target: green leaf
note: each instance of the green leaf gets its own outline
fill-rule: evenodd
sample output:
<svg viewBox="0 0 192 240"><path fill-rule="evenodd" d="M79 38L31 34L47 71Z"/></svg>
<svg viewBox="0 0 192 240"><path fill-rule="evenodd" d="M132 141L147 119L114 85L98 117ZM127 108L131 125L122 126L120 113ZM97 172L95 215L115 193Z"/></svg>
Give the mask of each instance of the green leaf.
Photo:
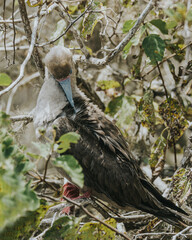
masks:
<svg viewBox="0 0 192 240"><path fill-rule="evenodd" d="M89 240L89 239L94 240L100 239L101 240L105 240L107 239L114 240L116 239L116 235L114 231L113 231L107 227L100 223L94 222L88 222L87 224L86 222L80 230L80 234L78 239L82 239ZM115 219L111 218L110 219L103 221L106 223L110 225L115 228L116 227L116 223Z"/></svg>
<svg viewBox="0 0 192 240"><path fill-rule="evenodd" d="M152 135L154 135L155 131L155 123L156 121L155 116L155 112L153 104L153 93L151 89L148 89L145 93L143 97L144 98L141 98L139 103L138 106L139 111L141 119L142 125L148 127Z"/></svg>
<svg viewBox="0 0 192 240"><path fill-rule="evenodd" d="M121 107L123 102L123 95L119 96L115 98L111 101L109 103L105 111L105 112L111 114L109 115L114 116L118 111Z"/></svg>
<svg viewBox="0 0 192 240"><path fill-rule="evenodd" d="M116 88L120 87L120 86L119 82L118 82L114 80L101 80L97 82L98 87L102 89L103 90L111 89L112 88Z"/></svg>
<svg viewBox="0 0 192 240"><path fill-rule="evenodd" d="M0 73L0 86L8 86L12 83L12 79L5 73Z"/></svg>
<svg viewBox="0 0 192 240"><path fill-rule="evenodd" d="M151 60L151 64L155 65L157 61L162 61L162 60L164 56L165 44L164 40L161 39L159 35L153 34L152 34L148 36L143 40L142 47L143 47L146 54L150 59Z"/></svg>
<svg viewBox="0 0 192 240"><path fill-rule="evenodd" d="M77 143L80 138L80 135L74 132L68 132L70 133L65 133L67 134L62 135L58 141L59 145L57 151L59 153L63 153L69 149L70 148L70 144L73 143Z"/></svg>
<svg viewBox="0 0 192 240"><path fill-rule="evenodd" d="M43 0L27 0L27 3L29 7L34 7L41 6L43 4Z"/></svg>
<svg viewBox="0 0 192 240"><path fill-rule="evenodd" d="M123 57L125 60L127 56L132 45L132 43L130 40L127 45L124 47L123 52Z"/></svg>
<svg viewBox="0 0 192 240"><path fill-rule="evenodd" d="M82 167L80 166L78 162L73 156L69 155L62 155L62 156L55 158L57 159L52 162L58 167L62 167L64 170L69 176L74 184L78 185L81 189L83 187L84 183L84 176L82 171Z"/></svg>
<svg viewBox="0 0 192 240"><path fill-rule="evenodd" d="M46 240L59 240L63 239L68 240L77 240L78 238L79 221L78 218L71 217L67 216L65 216L58 219L54 222L52 227L46 232L43 239Z"/></svg>
<svg viewBox="0 0 192 240"><path fill-rule="evenodd" d="M123 27L122 31L123 29L123 33L125 33L129 32L129 31L134 25L136 21L134 20L128 20L124 23Z"/></svg>
<svg viewBox="0 0 192 240"><path fill-rule="evenodd" d="M175 28L178 24L177 21L173 20L168 20L166 23L166 28L169 29Z"/></svg>
<svg viewBox="0 0 192 240"><path fill-rule="evenodd" d="M163 34L168 34L168 30L166 24L163 20L159 19L155 19L151 21L150 22L150 23L157 27Z"/></svg>
<svg viewBox="0 0 192 240"><path fill-rule="evenodd" d="M6 226L0 234L0 239L13 240L18 240L22 239L25 240L30 239L31 236L34 231L37 230L39 224L42 219L47 211L49 207L49 206L46 205L44 201L41 201L41 204L39 208L35 211L30 211L26 212L25 216L18 218L15 223L10 226Z"/></svg>
<svg viewBox="0 0 192 240"><path fill-rule="evenodd" d="M135 103L132 97L122 95L112 100L108 105L105 111L107 113L114 117L115 116L116 123L120 129L127 131L127 129L129 125L133 120L134 114L135 116L136 108Z"/></svg>

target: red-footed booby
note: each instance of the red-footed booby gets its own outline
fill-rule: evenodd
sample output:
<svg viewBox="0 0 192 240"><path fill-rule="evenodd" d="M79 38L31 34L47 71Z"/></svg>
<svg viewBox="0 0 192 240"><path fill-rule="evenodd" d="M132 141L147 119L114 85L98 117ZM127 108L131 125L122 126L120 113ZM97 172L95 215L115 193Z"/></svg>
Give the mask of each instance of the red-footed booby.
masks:
<svg viewBox="0 0 192 240"><path fill-rule="evenodd" d="M45 64L48 70L48 74L39 94L36 107L34 111L34 123L36 127L42 126L46 128L53 125L57 127L57 138L68 132L74 131L80 134L81 138L79 142L73 145L70 152L78 161L82 167L84 175L84 189L90 189L92 194L123 209L138 209L150 213L171 224L177 226L183 225L182 215L187 215L182 209L178 207L172 202L161 196L158 190L150 183L141 170L132 154L129 150L128 144L117 127L110 121L106 117L79 89L76 84L76 75L71 53L69 49L59 46L52 48L45 58Z"/></svg>

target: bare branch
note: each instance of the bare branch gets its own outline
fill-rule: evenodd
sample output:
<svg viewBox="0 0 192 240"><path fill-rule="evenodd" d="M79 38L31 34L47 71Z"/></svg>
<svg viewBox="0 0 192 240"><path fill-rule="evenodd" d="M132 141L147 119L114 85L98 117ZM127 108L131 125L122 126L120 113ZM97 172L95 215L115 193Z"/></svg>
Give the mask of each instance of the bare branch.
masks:
<svg viewBox="0 0 192 240"><path fill-rule="evenodd" d="M14 14L15 4L15 0L13 0L12 7L12 16L13 30L13 50L14 48L13 53L13 64L15 64L15 44L16 32L14 18Z"/></svg>
<svg viewBox="0 0 192 240"><path fill-rule="evenodd" d="M172 240L180 239L177 237L179 237L192 228L192 226L189 226L187 227L172 237Z"/></svg>
<svg viewBox="0 0 192 240"><path fill-rule="evenodd" d="M23 121L32 122L33 121L33 117L28 115L21 115L17 116L14 116L10 117L10 120L13 122Z"/></svg>
<svg viewBox="0 0 192 240"><path fill-rule="evenodd" d="M0 91L0 96L1 96L8 92L12 89L22 80L24 76L24 72L26 65L30 59L31 58L35 43L36 39L37 30L39 19L39 17L36 17L34 20L34 24L33 31L31 37L31 42L27 56L22 64L20 68L20 73L18 77L11 85L4 89L5 90Z"/></svg>
<svg viewBox="0 0 192 240"><path fill-rule="evenodd" d="M29 21L25 4L25 1L23 0L18 0L19 4L20 12L22 20L24 25L24 29L29 43L31 43L31 39L32 31L30 26L30 22ZM44 72L44 67L40 56L38 51L37 47L34 47L34 49L32 55L35 62L37 68L40 73L42 78L44 78L45 73ZM40 9L39 9L37 14L39 19L40 12Z"/></svg>

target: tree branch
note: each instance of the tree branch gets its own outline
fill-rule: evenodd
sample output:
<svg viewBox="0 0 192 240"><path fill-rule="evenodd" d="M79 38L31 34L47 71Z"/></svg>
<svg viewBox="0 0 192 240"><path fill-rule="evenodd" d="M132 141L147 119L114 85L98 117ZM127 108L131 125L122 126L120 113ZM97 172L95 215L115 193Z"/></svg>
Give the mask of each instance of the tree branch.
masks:
<svg viewBox="0 0 192 240"><path fill-rule="evenodd" d="M32 32L30 24L28 17L27 10L26 11L25 1L23 0L18 0L20 12L21 17L24 25L24 29L29 43L31 44L31 38ZM44 79L45 74L44 70L44 66L43 64L37 48L35 45L33 51L32 55L37 68L40 73L41 77ZM39 9L37 14L39 19L40 13L40 9Z"/></svg>
<svg viewBox="0 0 192 240"><path fill-rule="evenodd" d="M27 121L28 123L33 121L33 117L28 115L22 115L18 116L14 116L10 117L10 119L14 124L14 122L23 121Z"/></svg>
<svg viewBox="0 0 192 240"><path fill-rule="evenodd" d="M129 32L121 42L105 57L101 59L91 57L88 59L87 59L83 56L74 56L74 61L82 63L87 63L85 64L97 67L102 67L114 59L114 58L119 52L123 50L123 49L135 34L144 20L148 14L153 8L157 0L150 0L150 1L146 7L137 20L135 24Z"/></svg>
<svg viewBox="0 0 192 240"><path fill-rule="evenodd" d="M38 15L34 20L34 24L33 31L31 37L31 41L29 42L31 42L28 53L25 59L20 68L20 73L18 77L11 85L4 89L5 90L0 91L0 96L1 96L8 92L12 89L23 79L24 75L24 71L26 66L32 55L36 39L37 30L38 26L39 19ZM22 0L18 0L20 1Z"/></svg>
<svg viewBox="0 0 192 240"><path fill-rule="evenodd" d="M73 204L74 205L80 208L89 216L102 224L111 230L115 232L119 235L128 240L130 240L130 238L129 238L124 234L120 232L115 228L108 224L104 222L89 212L85 207L78 203L77 203L74 201L68 198L63 195L62 197L68 202Z"/></svg>

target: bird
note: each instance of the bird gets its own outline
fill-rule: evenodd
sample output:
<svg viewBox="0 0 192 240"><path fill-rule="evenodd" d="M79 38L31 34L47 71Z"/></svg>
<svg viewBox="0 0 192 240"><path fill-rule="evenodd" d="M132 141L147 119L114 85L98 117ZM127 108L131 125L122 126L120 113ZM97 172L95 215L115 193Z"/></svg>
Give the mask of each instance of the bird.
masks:
<svg viewBox="0 0 192 240"><path fill-rule="evenodd" d="M76 72L72 54L70 50L63 46L53 46L45 57L46 76L38 97L36 106L33 112L34 124L36 129L43 126L48 129L56 125L56 135L57 139L64 134L68 132L77 132L80 136L78 143L72 145L70 152L77 160L83 169L84 179L84 184L83 191L91 190L91 194L109 203L113 206L126 210L135 209L149 213L168 223L181 228L186 226L183 218L187 217L187 213L171 201L163 197L153 184L149 181L140 168L134 156L129 149L129 146L118 127L108 119L105 115L95 104L91 102L77 86L76 81Z"/></svg>

